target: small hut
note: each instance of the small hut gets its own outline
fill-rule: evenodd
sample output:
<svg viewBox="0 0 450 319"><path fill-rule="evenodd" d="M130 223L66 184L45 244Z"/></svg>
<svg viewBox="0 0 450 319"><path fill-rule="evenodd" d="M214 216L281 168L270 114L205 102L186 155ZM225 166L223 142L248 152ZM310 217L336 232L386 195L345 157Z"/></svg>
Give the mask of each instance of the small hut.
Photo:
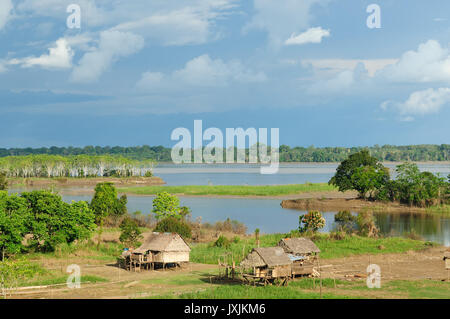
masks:
<svg viewBox="0 0 450 319"><path fill-rule="evenodd" d="M244 277L247 280L252 279L264 282L265 285L272 282L276 279L282 279L284 285L291 276L291 268L292 262L291 260L281 247L267 247L263 248L254 248L240 264L242 268L247 269L253 268L253 274L245 274Z"/></svg>
<svg viewBox="0 0 450 319"><path fill-rule="evenodd" d="M292 267L292 276L301 275L310 275L314 273L314 263L319 256L320 250L310 239L306 238L286 238L281 240L278 244L284 251L293 262Z"/></svg>
<svg viewBox="0 0 450 319"><path fill-rule="evenodd" d="M169 264L181 266L181 264L188 263L191 249L181 236L175 233L163 233L153 232L145 238L143 244L138 248L131 252L130 259L130 270L132 267L141 269L142 266L146 269L150 268L154 269L156 265L161 265L163 268Z"/></svg>

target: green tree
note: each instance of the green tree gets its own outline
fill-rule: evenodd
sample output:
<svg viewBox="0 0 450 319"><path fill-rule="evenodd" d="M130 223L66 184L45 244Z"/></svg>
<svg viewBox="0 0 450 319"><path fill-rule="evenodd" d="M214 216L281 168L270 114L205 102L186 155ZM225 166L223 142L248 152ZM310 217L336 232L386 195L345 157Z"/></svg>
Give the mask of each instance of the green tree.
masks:
<svg viewBox="0 0 450 319"><path fill-rule="evenodd" d="M2 171L0 171L0 191L3 190L7 190L8 188L8 183L6 173Z"/></svg>
<svg viewBox="0 0 450 319"><path fill-rule="evenodd" d="M7 191L0 191L0 254L1 260L5 260L5 254L12 254L19 253L24 247L22 242L27 229L25 223L29 216L29 211L26 200L15 195L8 196Z"/></svg>
<svg viewBox="0 0 450 319"><path fill-rule="evenodd" d="M441 203L444 198L448 184L443 177L437 176L429 172L421 172L416 164L412 163L403 163L405 164L398 165L396 170L397 174L397 177L394 183L395 196L402 202L410 205L414 205L423 207Z"/></svg>
<svg viewBox="0 0 450 319"><path fill-rule="evenodd" d="M158 220L168 217L181 218L182 216L180 213L181 208L180 207L180 203L179 198L175 195L170 194L167 192L162 192L157 195L153 201L153 207L152 211L156 216Z"/></svg>
<svg viewBox="0 0 450 319"><path fill-rule="evenodd" d="M125 217L120 225L121 233L119 239L121 242L130 247L135 247L139 245L139 240L143 239L142 238L141 232L136 221L129 217Z"/></svg>
<svg viewBox="0 0 450 319"><path fill-rule="evenodd" d="M349 190L357 190L361 198L366 198L366 193L380 188L389 181L389 171L382 164L378 162L377 158L371 156L368 150L363 150L351 155L339 165L334 176L330 179L329 184L336 186L343 192Z"/></svg>
<svg viewBox="0 0 450 319"><path fill-rule="evenodd" d="M314 232L318 232L317 231L325 226L325 220L321 213L318 211L311 211L307 213L307 214L299 216L299 231L302 233L310 231Z"/></svg>
<svg viewBox="0 0 450 319"><path fill-rule="evenodd" d="M53 251L59 244L66 243L71 243L76 240L87 239L95 228L95 215L86 202L75 202L71 204L65 203L60 196L49 191L34 191L21 193L21 197L27 200L31 215L26 222L28 233L33 234L30 242L31 246L47 251Z"/></svg>
<svg viewBox="0 0 450 319"><path fill-rule="evenodd" d="M96 223L101 226L102 226L105 218L112 215L116 215L118 212L118 210L122 203L119 202L117 191L113 184L114 183L106 182L104 183L98 183L95 188L95 193L91 201L90 206L94 213L96 217Z"/></svg>

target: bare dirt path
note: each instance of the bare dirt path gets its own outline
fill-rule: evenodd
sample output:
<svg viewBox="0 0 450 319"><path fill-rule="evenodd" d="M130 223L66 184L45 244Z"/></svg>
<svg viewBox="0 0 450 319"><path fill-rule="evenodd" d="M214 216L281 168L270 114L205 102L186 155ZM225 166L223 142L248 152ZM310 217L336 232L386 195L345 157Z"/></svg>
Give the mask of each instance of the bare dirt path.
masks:
<svg viewBox="0 0 450 319"><path fill-rule="evenodd" d="M132 272L121 269L112 264L106 264L101 261L86 263L86 259L80 257L68 260L64 259L52 259L46 266L53 269L66 267L68 263L78 263L81 267L83 275L93 275L105 278L109 282L92 284L82 284L81 289L69 289L64 285L49 288L26 291L19 291L7 298L68 298L79 298L83 299L100 298L114 299L121 298L138 298L199 291L219 285L210 279L217 273L218 266L192 263L187 267L175 270L165 270ZM444 267L443 254L449 248L443 247L435 247L424 250L398 254L361 255L335 259L320 260L320 264L323 278L332 278L349 281L363 281L366 277L368 264L377 264L381 269L382 282L387 282L393 280L434 280L439 281L447 279L447 272ZM382 291L372 291L365 297L376 298L382 298L397 297L393 294L389 295ZM342 290L343 294L361 297L364 293L360 291ZM325 288L324 292L340 293L339 289L329 289Z"/></svg>

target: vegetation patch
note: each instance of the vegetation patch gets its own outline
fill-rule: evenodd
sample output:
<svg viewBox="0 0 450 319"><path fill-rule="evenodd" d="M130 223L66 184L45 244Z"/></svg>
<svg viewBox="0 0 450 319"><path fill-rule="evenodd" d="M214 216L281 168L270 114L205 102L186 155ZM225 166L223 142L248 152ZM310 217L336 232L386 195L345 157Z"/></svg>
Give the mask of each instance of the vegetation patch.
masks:
<svg viewBox="0 0 450 319"><path fill-rule="evenodd" d="M246 185L219 185L215 186L211 185L170 186L156 186L132 187L118 188L119 192L141 195L155 195L164 192L181 195L192 195L203 196L208 195L231 196L271 196L294 195L309 192L317 192L334 191L338 189L331 185L324 183L307 183L305 184L279 185L260 185L256 186Z"/></svg>

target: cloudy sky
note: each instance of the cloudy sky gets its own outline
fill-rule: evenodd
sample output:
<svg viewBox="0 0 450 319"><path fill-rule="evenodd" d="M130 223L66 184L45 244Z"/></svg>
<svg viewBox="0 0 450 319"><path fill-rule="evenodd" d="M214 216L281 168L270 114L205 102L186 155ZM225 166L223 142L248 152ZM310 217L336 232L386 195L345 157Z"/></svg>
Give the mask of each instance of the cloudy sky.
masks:
<svg viewBox="0 0 450 319"><path fill-rule="evenodd" d="M194 119L202 119L204 127L280 128L280 143L294 146L349 146L395 144L450 143L450 3L446 0L436 0L431 3L416 0L162 0L0 0L0 147L16 147L108 145L174 145L169 136L176 127L193 128ZM381 28L369 28L367 7L375 2L381 10ZM74 4L80 7L80 29L75 27Z"/></svg>

